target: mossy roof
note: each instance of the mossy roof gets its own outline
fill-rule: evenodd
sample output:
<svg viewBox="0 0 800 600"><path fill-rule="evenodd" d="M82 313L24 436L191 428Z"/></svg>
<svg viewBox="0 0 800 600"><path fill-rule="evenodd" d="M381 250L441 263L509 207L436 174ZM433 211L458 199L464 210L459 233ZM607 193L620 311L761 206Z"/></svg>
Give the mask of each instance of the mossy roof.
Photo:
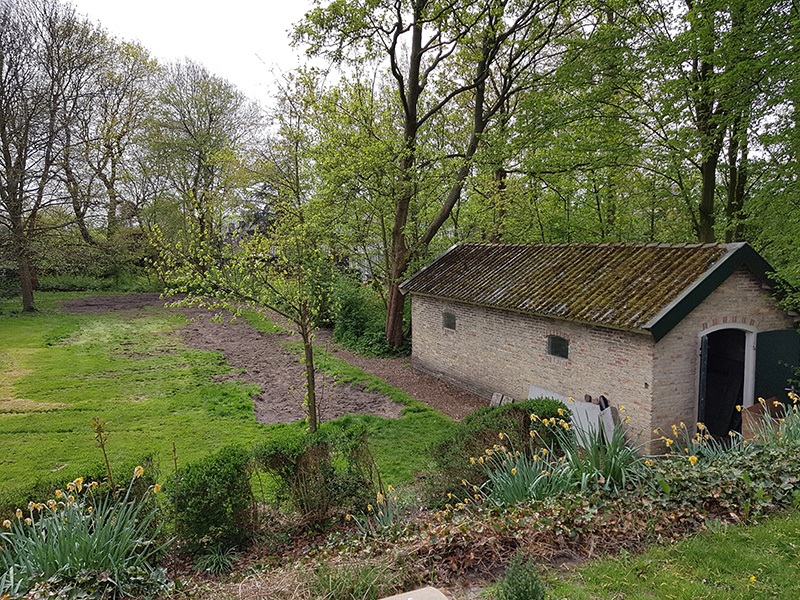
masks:
<svg viewBox="0 0 800 600"><path fill-rule="evenodd" d="M744 265L766 282L766 274L772 268L746 243L729 244L568 244L544 245L458 244L400 285L403 292L619 329L650 332L656 340L660 339L734 271Z"/></svg>

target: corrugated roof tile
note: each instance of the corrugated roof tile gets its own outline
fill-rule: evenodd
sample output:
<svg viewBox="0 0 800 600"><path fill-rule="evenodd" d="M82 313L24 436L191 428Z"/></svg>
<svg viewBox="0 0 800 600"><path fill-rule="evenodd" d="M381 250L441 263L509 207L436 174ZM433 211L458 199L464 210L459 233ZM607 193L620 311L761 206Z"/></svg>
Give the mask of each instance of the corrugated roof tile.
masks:
<svg viewBox="0 0 800 600"><path fill-rule="evenodd" d="M402 284L402 291L439 297L451 300L625 329L639 329L695 282L730 250L731 246L719 244L679 244L574 244L540 245L459 244Z"/></svg>

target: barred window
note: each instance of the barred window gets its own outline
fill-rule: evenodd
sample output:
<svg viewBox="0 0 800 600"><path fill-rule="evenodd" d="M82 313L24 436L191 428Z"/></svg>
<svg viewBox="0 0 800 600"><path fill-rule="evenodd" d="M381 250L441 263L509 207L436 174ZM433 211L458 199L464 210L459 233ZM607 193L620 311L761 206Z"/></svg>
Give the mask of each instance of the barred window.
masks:
<svg viewBox="0 0 800 600"><path fill-rule="evenodd" d="M569 340L556 335L550 335L547 339L547 354L553 356L566 359L569 359Z"/></svg>

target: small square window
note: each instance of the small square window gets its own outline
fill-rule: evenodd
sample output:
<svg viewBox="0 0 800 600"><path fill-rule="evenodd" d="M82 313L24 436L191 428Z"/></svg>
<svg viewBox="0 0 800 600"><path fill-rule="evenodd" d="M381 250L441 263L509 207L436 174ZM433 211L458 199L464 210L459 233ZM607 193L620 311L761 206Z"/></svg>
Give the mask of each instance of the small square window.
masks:
<svg viewBox="0 0 800 600"><path fill-rule="evenodd" d="M569 359L569 340L559 336L552 335L547 337L547 354L553 356L566 359Z"/></svg>
<svg viewBox="0 0 800 600"><path fill-rule="evenodd" d="M443 312L443 328L454 331L456 328L456 317L453 313L447 312Z"/></svg>

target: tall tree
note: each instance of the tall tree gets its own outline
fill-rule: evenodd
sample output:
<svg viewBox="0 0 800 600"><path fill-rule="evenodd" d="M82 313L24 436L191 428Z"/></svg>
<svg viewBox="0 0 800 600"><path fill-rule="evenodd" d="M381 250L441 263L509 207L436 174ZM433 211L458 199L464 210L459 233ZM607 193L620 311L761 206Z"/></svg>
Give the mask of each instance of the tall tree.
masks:
<svg viewBox="0 0 800 600"><path fill-rule="evenodd" d="M148 159L151 173L159 173L159 181L165 184L160 201L173 203L179 211L181 222L172 228L172 234L178 235L194 222L201 239L210 238L221 227L227 210L243 200L250 182L243 166L251 156L259 129L261 117L258 107L227 81L210 73L201 65L188 61L167 66L157 95L153 115L148 124L147 142L150 150Z"/></svg>
<svg viewBox="0 0 800 600"><path fill-rule="evenodd" d="M32 242L41 233L40 218L44 213L51 213L46 228L64 227L70 220L53 208L65 205L65 199L56 177L65 148L65 133L76 117L76 105L85 85L98 68L98 46L101 35L91 24L78 18L72 8L55 0L0 0L0 226L6 227L10 234L13 259L17 262L24 312L34 311L35 267L32 252Z"/></svg>
<svg viewBox="0 0 800 600"><path fill-rule="evenodd" d="M141 131L153 103L154 82L157 66L145 49L136 44L105 39L102 50L102 62L94 77L84 85L82 92L76 100L77 110L71 126L65 129L66 141L63 162L64 183L71 200L77 226L84 241L92 246L106 241L106 250L111 251L115 235L123 220L131 221L132 213L131 200L125 197L124 182L139 176L132 147ZM97 223L94 228L87 222L93 218Z"/></svg>
<svg viewBox="0 0 800 600"><path fill-rule="evenodd" d="M507 101L552 67L553 39L572 24L562 13L563 0L522 1L486 0L477 3L458 0L389 0L348 2L336 0L309 12L296 31L296 39L309 43L309 52L342 62L349 61L362 65L375 58L387 61L394 89L394 109L401 124L401 145L393 166L397 174L392 212L386 332L387 342L398 347L402 342L404 297L398 288L411 261L422 255L458 206L482 138ZM454 134L447 156L437 156L426 147L427 141L458 111L466 111L470 118L451 129ZM437 189L422 193L421 174L443 160L450 164L436 167L448 175L441 178ZM436 205L424 201L435 198Z"/></svg>

